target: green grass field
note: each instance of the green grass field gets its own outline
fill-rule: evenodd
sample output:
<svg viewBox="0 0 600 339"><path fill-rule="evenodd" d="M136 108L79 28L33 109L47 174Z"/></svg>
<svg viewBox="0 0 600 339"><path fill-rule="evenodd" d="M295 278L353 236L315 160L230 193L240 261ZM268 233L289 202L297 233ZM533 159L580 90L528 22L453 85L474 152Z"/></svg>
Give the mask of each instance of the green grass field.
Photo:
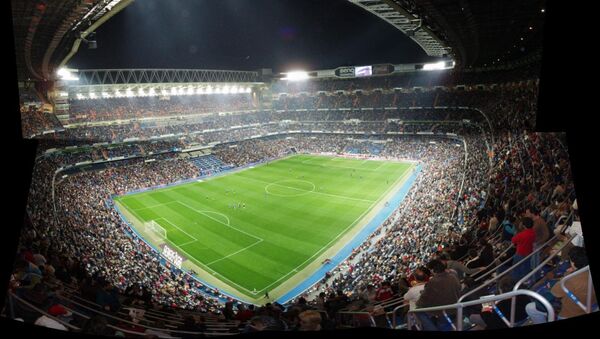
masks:
<svg viewBox="0 0 600 339"><path fill-rule="evenodd" d="M384 203L383 197L407 177L412 164L387 161L359 160L324 156L297 155L255 167L202 181L115 198L123 213L146 239L158 246L156 235L141 225L153 219L167 231L166 243L186 259L184 267L210 274L213 283L217 280L219 288L236 295L243 294L246 300L257 300L267 291L274 297L272 292L283 283L298 276L300 272L336 246L341 247L344 234L360 229L367 214Z"/></svg>

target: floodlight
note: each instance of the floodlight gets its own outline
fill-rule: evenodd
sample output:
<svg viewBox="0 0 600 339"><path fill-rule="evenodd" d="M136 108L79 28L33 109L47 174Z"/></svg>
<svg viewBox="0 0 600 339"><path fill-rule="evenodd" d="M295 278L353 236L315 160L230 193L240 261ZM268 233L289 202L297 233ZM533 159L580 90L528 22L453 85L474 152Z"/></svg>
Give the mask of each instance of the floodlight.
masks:
<svg viewBox="0 0 600 339"><path fill-rule="evenodd" d="M71 81L76 81L80 79L74 75L69 69L65 68L59 68L57 71L57 75L59 76L60 80Z"/></svg>
<svg viewBox="0 0 600 339"><path fill-rule="evenodd" d="M445 62L441 61L440 62L434 63L424 64L423 66L423 70L441 70L445 68Z"/></svg>
<svg viewBox="0 0 600 339"><path fill-rule="evenodd" d="M89 96L91 99L96 99L97 97L95 93L91 92L90 91Z"/></svg>
<svg viewBox="0 0 600 339"><path fill-rule="evenodd" d="M307 80L309 77L307 72L305 71L290 71L292 72L285 73L283 73L287 75L283 78L283 80L294 81L298 81Z"/></svg>

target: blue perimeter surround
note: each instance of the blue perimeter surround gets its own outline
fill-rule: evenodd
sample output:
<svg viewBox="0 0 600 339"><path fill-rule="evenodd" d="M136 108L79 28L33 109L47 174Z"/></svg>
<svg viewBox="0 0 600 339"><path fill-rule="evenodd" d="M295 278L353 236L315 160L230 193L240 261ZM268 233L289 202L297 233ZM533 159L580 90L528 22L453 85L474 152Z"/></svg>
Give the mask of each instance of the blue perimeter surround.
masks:
<svg viewBox="0 0 600 339"><path fill-rule="evenodd" d="M312 275L277 300L278 303L283 304L293 299L318 282L324 277L327 272L344 261L350 256L354 248L360 246L394 211L400 204L406 196L421 170L421 166L419 163L411 175L389 202L389 206L381 209L377 215L344 247L332 258L330 263L326 264ZM215 177L227 174L264 163L269 161L278 160L273 158L239 167L230 169L210 175L205 175L194 178L179 181L169 184L156 186L128 192L122 195L123 196L139 193L160 188L170 187L192 182L207 177ZM117 211L122 220L128 225L130 230L135 233L135 236L143 241L160 255L161 251L152 244L146 241L129 222L121 212L118 206L112 200L110 203ZM197 281L213 290L218 290L220 294L225 295L234 300L240 300L240 298L226 293L207 283L199 276L189 274ZM212 295L205 291L200 290L198 291L211 298L216 299L224 303L229 300ZM164 266L164 260L161 255L160 263ZM111 195L111 201L116 195Z"/></svg>

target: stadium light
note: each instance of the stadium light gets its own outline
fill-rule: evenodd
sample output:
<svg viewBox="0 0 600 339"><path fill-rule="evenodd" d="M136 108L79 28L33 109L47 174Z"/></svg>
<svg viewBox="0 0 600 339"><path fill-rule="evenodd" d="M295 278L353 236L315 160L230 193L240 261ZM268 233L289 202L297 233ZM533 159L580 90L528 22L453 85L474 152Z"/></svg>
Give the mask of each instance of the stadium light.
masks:
<svg viewBox="0 0 600 339"><path fill-rule="evenodd" d="M77 99L81 100L85 98L83 95L84 94L79 93L76 95Z"/></svg>
<svg viewBox="0 0 600 339"><path fill-rule="evenodd" d="M423 70L440 70L445 69L445 62L443 61L439 61L441 62L425 64L423 66Z"/></svg>
<svg viewBox="0 0 600 339"><path fill-rule="evenodd" d="M300 81L307 80L309 77L307 72L305 71L290 71L292 72L283 73L286 75L283 79L282 77L283 80L294 81Z"/></svg>
<svg viewBox="0 0 600 339"><path fill-rule="evenodd" d="M94 92L90 92L89 95L90 99L96 99L97 97L95 93Z"/></svg>
<svg viewBox="0 0 600 339"><path fill-rule="evenodd" d="M247 93L251 93L251 88L249 87L247 87L245 91Z"/></svg>
<svg viewBox="0 0 600 339"><path fill-rule="evenodd" d="M193 95L194 93L194 89L192 87L188 87L187 94L188 95Z"/></svg>
<svg viewBox="0 0 600 339"><path fill-rule="evenodd" d="M77 81L80 79L74 75L69 69L65 68L59 68L57 71L57 75L59 76L60 80L71 81Z"/></svg>
<svg viewBox="0 0 600 339"><path fill-rule="evenodd" d="M231 93L230 92L230 87L226 85L222 87L222 93L227 94Z"/></svg>
<svg viewBox="0 0 600 339"><path fill-rule="evenodd" d="M115 96L118 98L122 97L123 95L118 89L116 90L115 91Z"/></svg>
<svg viewBox="0 0 600 339"><path fill-rule="evenodd" d="M213 88L210 86L209 85L206 89L206 93L208 94L212 94L213 92Z"/></svg>
<svg viewBox="0 0 600 339"><path fill-rule="evenodd" d="M236 86L232 86L230 89L230 93L235 94L239 93L238 92L238 87Z"/></svg>
<svg viewBox="0 0 600 339"><path fill-rule="evenodd" d="M171 93L172 95L176 95L177 93L177 89L174 87L171 88Z"/></svg>
<svg viewBox="0 0 600 339"><path fill-rule="evenodd" d="M161 94L162 92L163 97L164 96L168 95L168 93L166 89L162 89Z"/></svg>
<svg viewBox="0 0 600 339"><path fill-rule="evenodd" d="M177 92L179 95L183 95L184 93L184 88L182 87L180 87Z"/></svg>
<svg viewBox="0 0 600 339"><path fill-rule="evenodd" d="M148 95L151 96L156 96L156 93L154 88L150 88Z"/></svg>

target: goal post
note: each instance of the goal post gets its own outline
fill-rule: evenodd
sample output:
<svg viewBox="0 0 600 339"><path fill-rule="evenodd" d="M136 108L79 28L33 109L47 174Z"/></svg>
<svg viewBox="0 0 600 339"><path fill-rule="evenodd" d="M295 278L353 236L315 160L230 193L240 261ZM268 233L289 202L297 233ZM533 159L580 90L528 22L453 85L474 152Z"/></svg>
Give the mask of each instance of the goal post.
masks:
<svg viewBox="0 0 600 339"><path fill-rule="evenodd" d="M161 238L166 240L167 238L167 231L155 221L151 220L144 223L144 227L147 232L151 232L158 235Z"/></svg>

